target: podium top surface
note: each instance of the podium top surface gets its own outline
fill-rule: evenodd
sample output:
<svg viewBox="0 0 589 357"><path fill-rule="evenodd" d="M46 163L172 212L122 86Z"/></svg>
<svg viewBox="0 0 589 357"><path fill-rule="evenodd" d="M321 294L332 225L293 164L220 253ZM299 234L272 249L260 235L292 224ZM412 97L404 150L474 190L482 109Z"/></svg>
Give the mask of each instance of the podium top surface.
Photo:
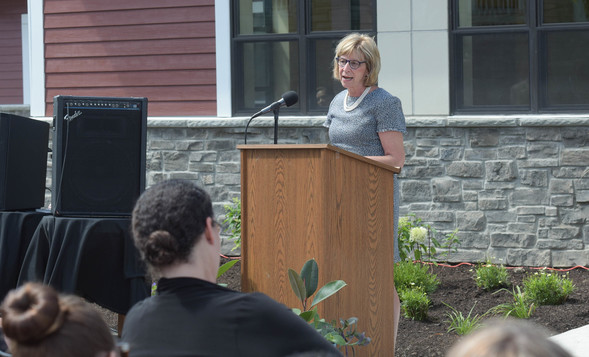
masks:
<svg viewBox="0 0 589 357"><path fill-rule="evenodd" d="M330 144L249 144L245 145L237 145L237 149L242 150L299 150L322 149L330 150L350 157L355 159L360 160L379 167L397 174L402 170L398 167L390 166L382 163L348 151L332 145Z"/></svg>

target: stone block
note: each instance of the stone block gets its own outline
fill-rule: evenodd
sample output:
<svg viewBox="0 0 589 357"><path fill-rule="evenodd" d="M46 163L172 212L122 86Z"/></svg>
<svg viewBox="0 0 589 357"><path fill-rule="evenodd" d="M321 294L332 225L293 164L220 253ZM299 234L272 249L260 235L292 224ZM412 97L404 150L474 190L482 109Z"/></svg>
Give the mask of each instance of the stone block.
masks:
<svg viewBox="0 0 589 357"><path fill-rule="evenodd" d="M491 182L498 181L513 181L516 177L515 171L516 173L515 165L514 161L485 161L486 180Z"/></svg>
<svg viewBox="0 0 589 357"><path fill-rule="evenodd" d="M210 163L194 162L190 162L189 165L189 171L197 172L202 173L210 173L215 172L216 168L217 167L215 163Z"/></svg>
<svg viewBox="0 0 589 357"><path fill-rule="evenodd" d="M220 163L216 165L216 172L219 173L240 173L240 165L237 163L230 163L226 162L228 163Z"/></svg>
<svg viewBox="0 0 589 357"><path fill-rule="evenodd" d="M556 179L554 178L550 180L550 182L549 189L551 194L571 194L574 192L573 183L572 179Z"/></svg>
<svg viewBox="0 0 589 357"><path fill-rule="evenodd" d="M448 211L415 211L416 216L426 222L450 222L450 223L455 221L455 213ZM434 228L439 229L435 225Z"/></svg>
<svg viewBox="0 0 589 357"><path fill-rule="evenodd" d="M526 169L522 170L519 170L520 184L535 187L548 187L548 171L545 169L537 170L539 169Z"/></svg>
<svg viewBox="0 0 589 357"><path fill-rule="evenodd" d="M454 162L447 166L446 173L450 176L460 177L479 178L483 177L483 164L480 162L475 162L471 161L469 162Z"/></svg>
<svg viewBox="0 0 589 357"><path fill-rule="evenodd" d="M558 159L560 147L559 143L555 142L550 142L546 143L529 143L526 149L527 153L527 157L531 159L544 159L549 158Z"/></svg>
<svg viewBox="0 0 589 357"><path fill-rule="evenodd" d="M531 223L514 222L512 223L508 223L507 226L507 230L508 232L517 233L528 233L532 234L536 232L536 228L535 224Z"/></svg>
<svg viewBox="0 0 589 357"><path fill-rule="evenodd" d="M557 216L558 214L558 207L546 207L545 210L545 215L548 216Z"/></svg>
<svg viewBox="0 0 589 357"><path fill-rule="evenodd" d="M567 240L577 238L581 236L581 232L580 227L574 226L560 226L556 227L552 227L549 231L548 236L549 239L560 240Z"/></svg>
<svg viewBox="0 0 589 357"><path fill-rule="evenodd" d="M507 199L501 197L498 197L494 198L479 198L478 203L479 209L487 211L488 210L502 210L506 208L507 208L508 204Z"/></svg>
<svg viewBox="0 0 589 357"><path fill-rule="evenodd" d="M484 231L486 224L486 218L484 213L479 211L472 212L457 212L456 217L457 228L461 231Z"/></svg>
<svg viewBox="0 0 589 357"><path fill-rule="evenodd" d="M464 153L464 159L468 161L475 161L479 160L481 161L492 160L496 160L497 158L497 151L492 149L484 148L482 149L466 149Z"/></svg>
<svg viewBox="0 0 589 357"><path fill-rule="evenodd" d="M551 168L560 166L560 163L558 159L526 159L528 160L524 160L518 161L518 167L521 168Z"/></svg>
<svg viewBox="0 0 589 357"><path fill-rule="evenodd" d="M470 147L494 147L498 145L499 141L498 129L491 129L485 128L484 130L474 129L471 131L470 142Z"/></svg>
<svg viewBox="0 0 589 357"><path fill-rule="evenodd" d="M462 195L461 185L460 181L450 179L441 178L432 180L433 198L434 201L445 202L460 202Z"/></svg>
<svg viewBox="0 0 589 357"><path fill-rule="evenodd" d="M497 158L500 159L522 159L526 158L526 151L525 147L521 146L510 146L506 147L499 147L497 151Z"/></svg>
<svg viewBox="0 0 589 357"><path fill-rule="evenodd" d="M561 129L561 133L563 141L564 147L585 147L589 146L589 127L567 127Z"/></svg>
<svg viewBox="0 0 589 357"><path fill-rule="evenodd" d="M489 248L490 242L489 237L483 233L475 232L466 232L460 231L458 234L460 241L459 247L462 249L483 249L485 250Z"/></svg>
<svg viewBox="0 0 589 357"><path fill-rule="evenodd" d="M541 227L554 227L560 225L561 223L558 217L540 217L538 221L538 226Z"/></svg>
<svg viewBox="0 0 589 357"><path fill-rule="evenodd" d="M575 198L577 203L589 203L589 190L581 190L577 191Z"/></svg>
<svg viewBox="0 0 589 357"><path fill-rule="evenodd" d="M589 190L589 179L577 179L579 180L574 180L574 185L575 189L580 190ZM589 168L585 168L582 176L584 177L589 176Z"/></svg>
<svg viewBox="0 0 589 357"><path fill-rule="evenodd" d="M578 208L561 208L561 219L563 224L574 225L578 225L585 224L589 222L589 206L585 206Z"/></svg>
<svg viewBox="0 0 589 357"><path fill-rule="evenodd" d="M217 174L215 177L215 182L216 184L225 185L238 185L240 184L241 176L240 174L232 174L226 173L228 174Z"/></svg>
<svg viewBox="0 0 589 357"><path fill-rule="evenodd" d="M476 191L467 191L463 190L462 193L462 200L465 201L477 201L478 199L478 192Z"/></svg>
<svg viewBox="0 0 589 357"><path fill-rule="evenodd" d="M520 223L535 223L537 219L537 217L533 215L518 215L517 218L517 222Z"/></svg>
<svg viewBox="0 0 589 357"><path fill-rule="evenodd" d="M552 195L550 199L550 203L552 206L565 207L572 207L574 203L574 196L572 195Z"/></svg>
<svg viewBox="0 0 589 357"><path fill-rule="evenodd" d="M551 256L550 250L535 250L513 249L509 249L507 256L507 265L514 266L539 267L548 267L552 265Z"/></svg>
<svg viewBox="0 0 589 357"><path fill-rule="evenodd" d="M529 248L533 247L536 241L536 238L534 234L522 233L509 233L502 232L498 233L491 233L491 246L495 247L510 248Z"/></svg>
<svg viewBox="0 0 589 357"><path fill-rule="evenodd" d="M405 178L422 178L420 179L426 178L430 178L439 177L444 175L444 168L440 166L434 166L436 167L428 166L409 166L405 165L401 172L400 177Z"/></svg>
<svg viewBox="0 0 589 357"><path fill-rule="evenodd" d="M169 175L170 180L171 179L176 179L189 180L193 181L198 180L200 176L198 173L192 172L174 172Z"/></svg>
<svg viewBox="0 0 589 357"><path fill-rule="evenodd" d="M552 267L565 268L577 266L585 266L589 265L589 256L587 250L564 250L562 251L556 250L552 252Z"/></svg>
<svg viewBox="0 0 589 357"><path fill-rule="evenodd" d="M560 240L542 239L538 239L535 249L542 249L575 250L581 250L584 248L584 244L582 240L566 240L564 241Z"/></svg>
<svg viewBox="0 0 589 357"><path fill-rule="evenodd" d="M172 172L175 171L188 171L189 156L186 152L165 152L163 155L164 170Z"/></svg>
<svg viewBox="0 0 589 357"><path fill-rule="evenodd" d="M453 148L441 148L439 154L440 160L449 161L454 161L459 160L462 158L463 154L463 148L457 148L451 147Z"/></svg>
<svg viewBox="0 0 589 357"><path fill-rule="evenodd" d="M526 128L526 140L531 141L561 141L561 135L559 130L554 130L553 128L545 127L541 127L537 128L533 127L528 127L530 128Z"/></svg>
<svg viewBox="0 0 589 357"><path fill-rule="evenodd" d="M149 151L150 150L173 150L175 149L175 145L174 141L170 140L152 140L147 143Z"/></svg>
<svg viewBox="0 0 589 357"><path fill-rule="evenodd" d="M549 201L549 196L547 190L543 189L527 188L520 189L516 189L511 193L509 198L512 205L518 206L531 205L536 205L540 204L544 205L548 205Z"/></svg>
<svg viewBox="0 0 589 357"><path fill-rule="evenodd" d="M561 165L566 166L581 166L585 167L589 166L589 149L564 149L561 155Z"/></svg>
<svg viewBox="0 0 589 357"><path fill-rule="evenodd" d="M447 258L448 262L452 263L471 262L484 262L486 259L486 252L481 250L469 249L458 249L458 251L449 254Z"/></svg>
<svg viewBox="0 0 589 357"><path fill-rule="evenodd" d="M212 151L197 151L195 152L191 152L189 155L189 160L192 162L217 162L218 154L218 152Z"/></svg>
<svg viewBox="0 0 589 357"><path fill-rule="evenodd" d="M517 207L516 211L518 215L544 215L545 213L545 207L543 206L524 206L520 207Z"/></svg>
<svg viewBox="0 0 589 357"><path fill-rule="evenodd" d="M401 190L402 202L410 202L427 201L431 201L431 194L430 181L407 180L401 181Z"/></svg>

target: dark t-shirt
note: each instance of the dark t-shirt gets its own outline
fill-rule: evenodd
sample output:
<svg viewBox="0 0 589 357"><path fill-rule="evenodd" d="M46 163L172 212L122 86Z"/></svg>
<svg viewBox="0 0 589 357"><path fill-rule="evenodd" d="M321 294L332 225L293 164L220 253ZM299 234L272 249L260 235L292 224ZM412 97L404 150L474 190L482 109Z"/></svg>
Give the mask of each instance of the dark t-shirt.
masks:
<svg viewBox="0 0 589 357"><path fill-rule="evenodd" d="M131 309L126 317L121 340L130 344L130 357L155 356L161 357L188 356L287 356L298 352L313 351L323 351L332 352L335 357L341 355L335 348L307 323L297 316L285 306L260 293L248 294L234 291L209 282L192 278L181 278L167 279L161 278L158 284L158 294L140 302Z"/></svg>

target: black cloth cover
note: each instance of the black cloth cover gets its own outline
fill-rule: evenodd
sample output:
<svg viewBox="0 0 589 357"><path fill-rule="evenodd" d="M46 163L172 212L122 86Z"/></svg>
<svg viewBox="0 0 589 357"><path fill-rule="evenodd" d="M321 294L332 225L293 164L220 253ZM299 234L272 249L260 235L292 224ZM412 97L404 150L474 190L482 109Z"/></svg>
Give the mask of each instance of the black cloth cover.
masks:
<svg viewBox="0 0 589 357"><path fill-rule="evenodd" d="M130 218L94 218L45 216L40 222L32 238L24 259L18 281L18 286L30 280L48 284L65 293L75 293L112 311L121 314L126 314L130 306L150 295L150 284L145 280L146 270L133 243L130 231Z"/></svg>
<svg viewBox="0 0 589 357"><path fill-rule="evenodd" d="M16 288L21 265L29 243L41 219L49 213L33 211L0 212L0 301L2 301L8 292L12 289Z"/></svg>

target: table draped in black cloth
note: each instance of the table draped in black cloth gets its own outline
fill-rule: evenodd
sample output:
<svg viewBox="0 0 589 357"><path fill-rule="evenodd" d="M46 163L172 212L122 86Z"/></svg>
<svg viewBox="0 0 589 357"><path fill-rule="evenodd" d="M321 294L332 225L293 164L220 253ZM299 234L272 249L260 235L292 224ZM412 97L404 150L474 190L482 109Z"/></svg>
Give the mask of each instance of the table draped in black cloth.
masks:
<svg viewBox="0 0 589 357"><path fill-rule="evenodd" d="M19 286L28 281L44 282L65 293L74 293L116 313L126 314L132 305L148 296L150 292L150 284L145 280L146 270L133 243L130 231L130 218L94 218L45 216L40 222L33 236L23 261L18 281Z"/></svg>
<svg viewBox="0 0 589 357"><path fill-rule="evenodd" d="M46 212L30 211L4 211L0 213L0 301L2 301L8 292L12 289L16 288L19 274L22 262L29 243L41 219L50 213Z"/></svg>

